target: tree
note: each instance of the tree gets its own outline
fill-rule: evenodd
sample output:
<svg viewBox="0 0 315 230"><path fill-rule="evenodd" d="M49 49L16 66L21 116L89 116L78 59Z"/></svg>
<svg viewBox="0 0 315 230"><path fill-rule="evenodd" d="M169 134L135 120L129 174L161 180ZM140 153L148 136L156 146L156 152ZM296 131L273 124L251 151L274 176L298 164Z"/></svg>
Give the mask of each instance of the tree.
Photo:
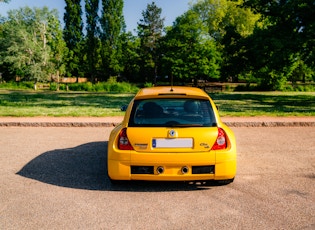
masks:
<svg viewBox="0 0 315 230"><path fill-rule="evenodd" d="M63 34L61 28L60 22L57 16L55 15L50 15L48 18L49 25L50 25L47 30L48 32L47 41L48 39L48 45L50 46L51 50L50 58L51 68L51 73L57 78L58 83L60 75L64 75L66 72L66 67L64 61L69 51L63 38Z"/></svg>
<svg viewBox="0 0 315 230"><path fill-rule="evenodd" d="M98 22L99 18L98 16L99 4L99 0L85 0L86 22L86 31L87 29L86 38L86 50L88 66L88 72L91 77L91 81L94 82L97 75L97 70L99 66L100 45L99 32L100 34Z"/></svg>
<svg viewBox="0 0 315 230"><path fill-rule="evenodd" d="M27 7L16 10L8 11L8 17L2 25L2 35L0 39L1 48L0 53L0 65L7 67L12 74L25 78L25 79L34 81L34 85L35 89L37 81L48 81L50 74L54 71L52 59L54 58L53 51L56 51L50 45L57 36L53 35L60 30L57 10L49 11L47 7L41 9L37 8L31 9Z"/></svg>
<svg viewBox="0 0 315 230"><path fill-rule="evenodd" d="M83 24L81 16L82 16L81 1L79 0L65 0L66 4L64 17L65 27L63 33L65 41L69 50L67 61L67 74L78 77L82 75L81 68L83 61L82 42L83 44Z"/></svg>
<svg viewBox="0 0 315 230"><path fill-rule="evenodd" d="M124 51L122 57L121 63L124 67L123 76L125 80L129 81L136 82L139 77L140 67L139 68L140 56L140 50L139 52L140 46L140 39L132 34L133 33L129 32L127 33L123 33L121 37L122 50Z"/></svg>
<svg viewBox="0 0 315 230"><path fill-rule="evenodd" d="M163 44L164 49L163 58L163 69L169 70L168 71L167 75L173 76L178 80L190 81L192 79L196 80L201 78L207 80L214 80L220 78L220 52L217 51L215 42L208 34L207 27L204 26L197 13L191 10L189 10L183 15L177 18L173 26L167 32Z"/></svg>
<svg viewBox="0 0 315 230"><path fill-rule="evenodd" d="M102 0L102 14L100 20L102 30L101 33L102 50L101 53L103 69L105 73L107 78L111 76L118 75L123 71L123 66L120 65L121 55L121 49L120 36L125 26L123 14L123 0Z"/></svg>
<svg viewBox="0 0 315 230"><path fill-rule="evenodd" d="M161 55L159 52L160 45L159 43L162 36L162 32L164 27L164 18L161 18L162 9L156 6L155 2L150 3L152 4L148 4L146 10L142 12L143 19L140 19L140 22L138 24L138 35L140 39L141 43L141 67L142 71L141 71L144 76L153 76L154 78L153 82L156 83L156 79L158 74L158 61Z"/></svg>
<svg viewBox="0 0 315 230"><path fill-rule="evenodd" d="M314 51L315 43L314 39L315 33L315 17L314 19L315 12L314 1L310 0L282 1L276 1L274 0L269 2L258 0L244 0L244 7L249 7L262 15L263 15L264 19L270 22L268 26L265 29L277 30L279 34L286 35L290 35L291 33L290 39L286 39L286 48L289 48L291 52L300 52L305 60L310 64L314 66Z"/></svg>
<svg viewBox="0 0 315 230"><path fill-rule="evenodd" d="M221 74L221 80L233 79L232 80L237 82L239 72L242 71L243 66L238 63L242 60L238 57L242 55L242 48L239 44L239 40L251 35L260 18L260 14L255 14L248 8L241 8L242 0L233 1L229 0L201 0L192 6L192 10L197 13L204 24L208 29L209 36L216 41L216 44L222 56Z"/></svg>
<svg viewBox="0 0 315 230"><path fill-rule="evenodd" d="M193 4L192 10L196 12L200 17L203 22L208 28L209 35L214 39L219 42L222 40L226 33L226 28L234 27L236 32L242 36L246 36L251 35L255 27L257 21L261 16L258 14L254 14L250 9L242 8L241 7L243 0L232 1L230 0L199 0L194 6Z"/></svg>
<svg viewBox="0 0 315 230"><path fill-rule="evenodd" d="M259 78L261 85L266 89L281 89L289 78L292 70L297 64L294 62L301 61L314 70L314 50L315 44L314 40L315 34L315 18L314 20L315 9L312 1L308 0L290 1L273 1L251 0L244 0L244 7L249 7L256 12L262 15L263 27L256 28L254 32L250 37L246 38L243 42L246 51L244 56L249 60L248 65L253 66L257 73L260 73ZM260 57L256 60L253 60L252 57Z"/></svg>

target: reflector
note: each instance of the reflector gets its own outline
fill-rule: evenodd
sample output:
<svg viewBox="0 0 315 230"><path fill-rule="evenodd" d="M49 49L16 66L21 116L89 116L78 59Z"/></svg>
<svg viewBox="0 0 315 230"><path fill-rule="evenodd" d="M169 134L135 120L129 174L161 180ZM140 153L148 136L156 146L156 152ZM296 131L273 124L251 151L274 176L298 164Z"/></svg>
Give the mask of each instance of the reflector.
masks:
<svg viewBox="0 0 315 230"><path fill-rule="evenodd" d="M127 136L127 130L125 127L124 130L123 128L119 134L118 143L118 148L121 150L133 150L133 148L130 143Z"/></svg>
<svg viewBox="0 0 315 230"><path fill-rule="evenodd" d="M223 129L222 128L218 128L218 135L216 141L211 150L217 150L226 149L227 147L226 139L226 135Z"/></svg>

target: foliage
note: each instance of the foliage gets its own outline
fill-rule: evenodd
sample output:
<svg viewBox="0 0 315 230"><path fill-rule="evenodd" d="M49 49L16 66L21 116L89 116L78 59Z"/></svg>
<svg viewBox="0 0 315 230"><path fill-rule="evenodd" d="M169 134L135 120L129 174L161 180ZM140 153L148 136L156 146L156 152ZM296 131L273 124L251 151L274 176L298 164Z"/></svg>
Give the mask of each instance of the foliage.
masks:
<svg viewBox="0 0 315 230"><path fill-rule="evenodd" d="M288 79L295 81L298 75L303 78L307 74L314 75L315 66L314 59L315 61L314 52L315 20L313 16L315 13L315 9L312 1L307 0L295 1L272 1L268 2L259 0L244 0L244 6L249 7L256 12L262 15L262 22L264 26L259 28L257 27L252 35L240 41L239 46L244 51L241 63L244 63L243 67L245 71L250 69L255 70L260 83L270 89L279 88L283 88ZM303 67L306 71L305 75L297 71L297 66ZM261 75L262 71L267 74ZM276 85L273 86L274 80Z"/></svg>
<svg viewBox="0 0 315 230"><path fill-rule="evenodd" d="M65 0L66 4L64 17L65 27L63 31L63 35L69 51L66 62L67 64L67 70L68 76L73 76L78 77L83 75L82 71L82 65L83 61L82 56L83 47L82 49L83 41L83 26L82 17L81 0Z"/></svg>
<svg viewBox="0 0 315 230"><path fill-rule="evenodd" d="M21 82L9 81L11 82L1 83L0 84L0 89L13 90L28 90L33 89L33 82L26 82L28 81Z"/></svg>
<svg viewBox="0 0 315 230"><path fill-rule="evenodd" d="M58 19L58 17L52 16L54 17L49 17L49 25L50 25L47 30L48 31L47 38L48 36L48 41L47 43L51 50L50 60L51 62L50 66L51 68L50 72L58 79L60 75L65 75L66 71L66 67L64 62L65 58L69 51L63 38L63 36L60 23Z"/></svg>
<svg viewBox="0 0 315 230"><path fill-rule="evenodd" d="M292 85L291 85L288 84L284 86L284 91L289 92L294 92L292 91L299 92L315 92L315 85L298 84Z"/></svg>
<svg viewBox="0 0 315 230"><path fill-rule="evenodd" d="M69 90L75 91L79 91L98 92L106 92L125 93L134 93L138 91L138 88L132 85L125 82L119 82L113 83L105 82L102 82L94 84L88 83L78 83L70 84L69 86Z"/></svg>
<svg viewBox="0 0 315 230"><path fill-rule="evenodd" d="M162 9L158 7L153 1L151 4L148 4L146 10L142 12L142 18L138 24L138 35L141 43L140 48L140 56L141 60L140 65L141 72L143 76L148 76L143 80L148 80L153 78L153 82L156 83L156 79L158 75L158 63L161 56L160 49L160 40L162 36L162 32L164 25L164 18L161 18Z"/></svg>
<svg viewBox="0 0 315 230"><path fill-rule="evenodd" d="M146 82L144 85L144 87L153 87L154 85L154 84L150 82Z"/></svg>
<svg viewBox="0 0 315 230"><path fill-rule="evenodd" d="M315 8L312 0L283 1L247 0L198 0L192 2L188 11L179 16L170 27L164 29L164 20L161 16L162 9L153 2L142 11L142 17L138 23L137 35L125 31L125 24L123 14L123 0L66 0L64 19L65 29L62 31L56 10L23 8L9 12L7 17L0 17L0 81L12 81L16 79L24 81L45 82L58 79L63 76L87 77L91 83L85 84L74 84L70 87L94 91L103 91L120 90L121 81L138 83L142 85L154 84L171 79L180 84L196 79L203 79L209 81L221 81L246 82L250 89L253 85L259 90L310 90L314 87L310 86L315 80L315 39ZM51 83L51 90L66 90L68 85ZM117 76L118 82L104 82L112 76ZM82 6L86 17L84 21Z"/></svg>
<svg viewBox="0 0 315 230"><path fill-rule="evenodd" d="M226 0L201 0L196 3L191 9L198 14L200 18L207 28L210 36L217 41L221 41L226 34L226 30L230 27L234 27L236 32L241 36L245 37L251 34L255 27L257 21L260 17L260 14L255 14L249 9L239 7L243 1L241 0L234 1Z"/></svg>
<svg viewBox="0 0 315 230"><path fill-rule="evenodd" d="M71 91L78 91L97 92L105 92L126 93L133 93L138 92L139 88L132 84L130 84L126 82L117 82L115 77L111 77L105 82L99 82L94 84L90 82L84 83L59 84L59 90L62 91L68 90ZM50 89L53 90L58 90L58 86L57 83L51 83Z"/></svg>
<svg viewBox="0 0 315 230"><path fill-rule="evenodd" d="M61 70L60 57L62 54L60 49L64 48L60 31L60 25L57 19L59 14L54 10L50 12L46 6L42 9L37 8L31 9L28 7L17 10L8 11L8 17L2 25L2 33L0 37L0 65L7 66L7 67L12 76L18 75L26 80L31 80L35 82L48 80L49 75Z"/></svg>
<svg viewBox="0 0 315 230"><path fill-rule="evenodd" d="M189 11L177 18L173 27L168 30L163 43L164 50L163 57L163 63L164 69L167 69L166 75L173 76L177 79L182 79L187 81L193 78L196 79L202 78L208 80L218 79L220 76L220 54L217 50L214 42L208 35L207 29L194 11Z"/></svg>
<svg viewBox="0 0 315 230"><path fill-rule="evenodd" d="M126 33L121 34L121 42L123 53L121 63L124 67L124 69L122 73L123 79L123 80L128 81L134 82L138 81L140 73L140 65L139 67L140 59L140 39L135 36L130 32Z"/></svg>
<svg viewBox="0 0 315 230"><path fill-rule="evenodd" d="M86 40L85 51L87 60L85 61L88 63L87 68L87 72L90 76L91 83L92 82L94 82L96 77L97 77L97 70L100 69L100 50L101 46L99 37L100 31L98 20L99 20L98 12L99 8L99 0L85 0L86 22Z"/></svg>
<svg viewBox="0 0 315 230"><path fill-rule="evenodd" d="M260 17L260 14L254 14L249 8L241 8L242 0L235 1L225 0L199 0L191 9L196 12L202 22L207 29L210 37L216 41L216 45L221 53L222 61L220 66L221 68L221 75L220 80L225 81L230 79L236 82L238 73L242 71L243 67L239 65L239 61L237 58L241 53L240 47L237 43L240 39L248 36L252 34L255 27Z"/></svg>
<svg viewBox="0 0 315 230"><path fill-rule="evenodd" d="M116 75L123 71L123 66L120 64L122 52L121 47L121 43L120 36L125 26L123 15L123 4L124 6L123 0L102 0L102 14L100 20L102 30L101 32L102 52L101 50L102 68L107 78Z"/></svg>
<svg viewBox="0 0 315 230"><path fill-rule="evenodd" d="M314 19L315 12L314 1L310 0L282 1L274 1L252 0L244 0L244 7L249 7L262 15L265 22L269 22L266 25L266 31L277 31L273 34L270 34L274 42L284 42L284 45L290 54L293 53L298 53L302 55L302 60L304 60L307 65L314 67L315 63L314 50L315 52L315 42L314 38L315 34L315 17ZM277 51L275 55L279 54Z"/></svg>

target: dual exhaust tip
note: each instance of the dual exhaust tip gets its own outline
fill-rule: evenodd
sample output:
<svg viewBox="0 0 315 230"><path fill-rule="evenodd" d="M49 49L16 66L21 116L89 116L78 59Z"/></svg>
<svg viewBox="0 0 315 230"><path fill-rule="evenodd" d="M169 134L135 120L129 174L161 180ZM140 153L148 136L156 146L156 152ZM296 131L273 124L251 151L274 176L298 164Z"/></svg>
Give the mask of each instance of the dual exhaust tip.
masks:
<svg viewBox="0 0 315 230"><path fill-rule="evenodd" d="M189 168L187 166L183 166L181 169L181 173L184 174L188 173L189 172ZM158 174L160 174L164 173L164 167L162 166L158 166L156 170Z"/></svg>

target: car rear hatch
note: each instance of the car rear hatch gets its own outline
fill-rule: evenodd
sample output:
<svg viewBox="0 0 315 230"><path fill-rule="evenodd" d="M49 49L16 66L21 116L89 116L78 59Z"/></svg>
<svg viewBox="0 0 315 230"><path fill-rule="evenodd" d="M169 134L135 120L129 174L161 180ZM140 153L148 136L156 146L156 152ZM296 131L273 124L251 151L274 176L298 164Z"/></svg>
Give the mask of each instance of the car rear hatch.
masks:
<svg viewBox="0 0 315 230"><path fill-rule="evenodd" d="M215 142L218 134L218 127L127 127L127 133L129 140L135 151L140 152L149 152L154 153L160 152L165 153L204 152L208 152L211 148Z"/></svg>

